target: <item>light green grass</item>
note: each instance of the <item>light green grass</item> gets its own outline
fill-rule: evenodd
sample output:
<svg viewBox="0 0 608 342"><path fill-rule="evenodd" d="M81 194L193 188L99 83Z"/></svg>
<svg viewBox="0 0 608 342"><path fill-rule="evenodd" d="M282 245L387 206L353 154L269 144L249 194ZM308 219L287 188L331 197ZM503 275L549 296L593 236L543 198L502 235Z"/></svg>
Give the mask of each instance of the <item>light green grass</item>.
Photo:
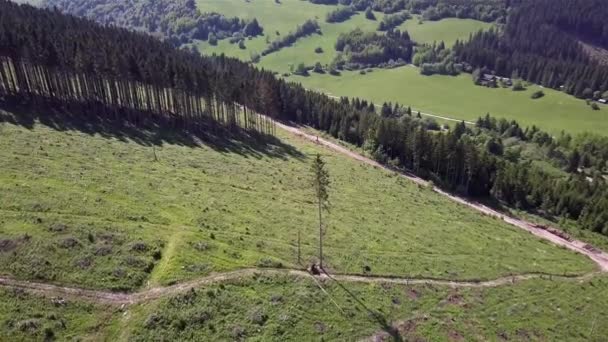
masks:
<svg viewBox="0 0 608 342"><path fill-rule="evenodd" d="M202 11L215 11L230 16L236 16L249 19L256 18L264 28L265 35L269 36L271 41L277 39L276 30L282 35L294 30L296 26L309 19L317 19L323 35L313 35L300 39L294 44L262 58L258 66L282 73L290 72L292 68L301 63L311 66L318 62L324 65L328 64L336 57L335 43L340 34L352 31L357 28L369 32L375 32L384 14L376 11L376 21L366 19L363 12L358 12L348 20L340 23L325 23L325 15L337 6L315 5L306 1L294 0L284 0L280 5L272 1L253 0L249 3L237 0L198 0L198 6ZM465 39L471 33L491 26L489 24L473 20L459 19L448 19L437 22L427 22L422 25L418 25L418 19L411 19L402 24L401 29L411 30L412 37L422 43L444 40L449 46L457 39ZM204 53L208 54L221 53L249 61L252 54L261 52L266 46L266 36L254 38L246 41L247 49L240 49L237 44L231 44L226 40L220 41L217 46L212 46L205 42L199 42L195 45ZM320 46L325 52L318 54L313 51Z"/></svg>
<svg viewBox="0 0 608 342"><path fill-rule="evenodd" d="M244 339L252 341L353 341L387 330L391 323L396 322L403 340L453 341L460 338L467 341L487 341L504 339L521 341L536 340L601 341L608 332L608 325L602 323L602 317L608 313L608 302L604 300L608 293L608 281L605 277L583 282L559 282L547 280L534 280L511 286L483 289L452 289L436 286L339 283L330 280L322 282L323 292L311 279L279 276L271 277L259 276L228 283L222 286L213 286L132 308L132 318L129 324L131 340L139 341L154 339L175 340L233 340Z"/></svg>
<svg viewBox="0 0 608 342"><path fill-rule="evenodd" d="M317 20L320 24L324 23L325 15L336 6L321 6L312 4L307 1L293 0L285 0L278 4L273 0L253 0L248 2L241 0L197 0L197 6L203 12L217 12L231 17L235 16L244 19L251 19L256 18L264 30L264 36L259 36L251 40L246 40L247 49L241 50L237 44L231 44L226 40L219 41L217 46L212 46L205 42L200 42L196 44L201 52L206 54L221 53L248 61L252 53L259 53L267 47L266 39L273 41L290 32L295 30L297 26L302 24L307 20ZM276 34L277 30L280 35Z"/></svg>
<svg viewBox="0 0 608 342"><path fill-rule="evenodd" d="M444 41L447 47L451 47L457 40L466 40L470 34L483 30L487 30L491 28L493 24L471 19L449 18L443 19L439 21L425 21L420 24L419 16L416 16L400 25L399 29L408 31L412 39L419 43L430 43Z"/></svg>
<svg viewBox="0 0 608 342"><path fill-rule="evenodd" d="M317 249L316 211L309 185L310 157L320 152L327 161L332 179L331 200L333 204L327 223L326 256L329 269L336 272L361 273L369 265L372 274L459 279L492 278L507 274L544 271L554 273L585 273L595 268L590 261L581 256L546 243L500 221L482 215L388 172L378 170L279 131L280 143L268 146L191 146L167 143L157 148L158 162L154 162L152 147L130 141L85 134L77 131L59 132L41 125L31 130L4 123L0 137L0 210L2 214L0 240L10 240L14 247L0 253L0 272L20 278L76 284L86 287L132 289L150 284L165 284L217 272L280 262L286 266L297 267L296 251L297 231L302 234L302 264L315 260ZM64 231L52 231L56 224L66 225ZM75 246L64 246L68 239L78 240ZM146 246L141 252L137 247L138 241ZM98 251L109 248L107 256Z"/></svg>
<svg viewBox="0 0 608 342"><path fill-rule="evenodd" d="M116 318L118 317L116 308L103 305L98 305L76 301L69 298L60 298L42 297L25 293L21 291L16 291L0 288L0 341L74 341L78 340L95 341L103 341L107 336L108 332L107 328L117 323Z"/></svg>
<svg viewBox="0 0 608 342"><path fill-rule="evenodd" d="M469 74L464 74L456 77L439 75L427 76L420 75L418 70L413 65L390 70L377 70L362 76L355 72L343 72L342 76L318 75L311 77L292 76L288 79L301 83L308 88L313 88L333 95L365 98L378 103L391 101L421 109L425 112L458 119L473 121L489 112L492 116L518 120L523 125L535 125L556 134L562 130L572 134L587 131L605 135L608 130L608 106L602 106L601 110L595 112L583 101L561 92L544 88L545 97L535 100L531 99L530 95L541 87L532 85L525 91L515 92L508 88L493 89L474 85Z"/></svg>
<svg viewBox="0 0 608 342"><path fill-rule="evenodd" d="M378 21L367 20L363 13L357 13L345 22L332 24L325 22L326 14L334 10L336 6L315 5L306 1L294 0L283 1L280 5L272 1L255 0L248 3L236 0L221 1L207 0L199 0L198 5L201 10L211 10L228 15L236 15L243 18L257 18L264 29L265 36L246 40L247 49L240 49L237 44L230 44L227 40L219 41L217 46L212 46L205 42L200 42L196 44L202 53L210 54L214 53L218 54L222 53L245 60L249 60L252 54L261 52L267 46L266 37L271 41L275 40L295 29L299 25L310 19L316 19L320 26L322 34L300 38L295 44L263 57L258 66L282 73L290 72L292 68L301 63L311 66L318 62L325 65L331 62L336 56L335 43L340 34L359 28L365 31L375 31L378 25ZM325 52L316 54L314 50L320 46ZM378 18L382 19L382 13L375 13ZM281 36L276 35L276 31L280 32Z"/></svg>

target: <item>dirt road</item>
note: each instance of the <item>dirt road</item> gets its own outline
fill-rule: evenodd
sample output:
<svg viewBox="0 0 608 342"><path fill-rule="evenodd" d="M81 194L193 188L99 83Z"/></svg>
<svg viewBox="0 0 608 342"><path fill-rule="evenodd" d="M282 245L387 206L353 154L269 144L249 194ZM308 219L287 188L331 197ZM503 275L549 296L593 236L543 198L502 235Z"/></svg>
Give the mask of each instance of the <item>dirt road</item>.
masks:
<svg viewBox="0 0 608 342"><path fill-rule="evenodd" d="M128 305L146 302L164 297L181 293L204 286L256 275L289 275L310 278L314 276L304 270L292 269L247 268L234 271L215 274L173 285L155 287L132 293L119 293L107 291L93 290L13 279L0 277L0 287L25 290L34 293L59 298L71 298L105 304L120 305ZM323 274L313 277L319 280L333 280L341 282L368 283L386 283L408 285L414 285L429 284L454 288L465 287L469 288L496 287L532 279L543 278L556 280L575 281L583 281L596 276L599 272L577 276L568 276L541 274L527 274L508 276L486 281L457 281L445 279L410 278L355 275L341 274Z"/></svg>
<svg viewBox="0 0 608 342"><path fill-rule="evenodd" d="M586 243L575 240L569 241L546 230L538 228L526 221L508 216L484 205L480 203L450 194L434 186L434 191L447 197L457 202L470 207L487 215L500 218L505 222L525 230L536 236L584 255L588 257L596 263L602 272L608 272L608 253L600 251L596 252L585 249ZM276 124L283 129L299 136L322 145L328 148L370 165L393 172L395 172L373 160L330 141L305 132L298 128L280 123ZM420 178L410 174L398 173L402 176L421 185L428 185L428 182Z"/></svg>

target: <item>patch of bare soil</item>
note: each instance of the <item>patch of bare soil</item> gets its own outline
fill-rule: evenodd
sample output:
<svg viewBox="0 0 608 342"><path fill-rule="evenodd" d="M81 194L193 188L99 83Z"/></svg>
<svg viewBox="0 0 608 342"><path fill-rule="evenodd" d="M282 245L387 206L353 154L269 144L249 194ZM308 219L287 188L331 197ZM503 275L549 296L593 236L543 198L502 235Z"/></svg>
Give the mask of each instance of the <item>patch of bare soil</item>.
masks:
<svg viewBox="0 0 608 342"><path fill-rule="evenodd" d="M448 340L451 341L464 341L464 339L463 335L459 332L455 330L451 329L448 333Z"/></svg>
<svg viewBox="0 0 608 342"><path fill-rule="evenodd" d="M13 250L17 247L17 243L15 241L8 239L2 239L4 240L0 240L0 253L7 252L9 252Z"/></svg>

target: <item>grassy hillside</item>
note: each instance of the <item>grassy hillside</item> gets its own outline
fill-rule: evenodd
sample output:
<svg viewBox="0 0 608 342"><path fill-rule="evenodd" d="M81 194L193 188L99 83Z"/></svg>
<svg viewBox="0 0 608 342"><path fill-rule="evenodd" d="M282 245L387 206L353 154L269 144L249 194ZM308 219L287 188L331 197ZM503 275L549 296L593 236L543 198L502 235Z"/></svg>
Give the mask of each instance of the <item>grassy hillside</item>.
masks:
<svg viewBox="0 0 608 342"><path fill-rule="evenodd" d="M608 313L608 304L603 298L608 295L608 279L604 277L582 282L559 282L547 280L536 280L514 285L496 288L449 288L431 285L414 285L362 284L328 281L322 282L323 291L310 279L282 276L258 276L202 289L134 307L127 313L130 318L122 335L138 341L160 338L171 340L203 340L308 341L317 340L336 341L355 340L377 334L389 340L402 340L391 336L401 335L403 340L464 341L513 340L521 341L536 340L600 341L608 332L608 326L601 321L603 316ZM395 322L398 329L389 327Z"/></svg>
<svg viewBox="0 0 608 342"><path fill-rule="evenodd" d="M40 124L31 129L4 123L0 137L0 211L3 215L0 230L0 273L22 278L77 284L87 287L129 290L149 284L164 284L216 272L254 266L297 266L296 245L298 230L302 237L302 264L315 259L317 240L315 207L309 185L309 167L311 156L320 153L326 158L332 178L331 209L326 240L327 265L335 272L362 273L366 268L372 274L436 277L455 279L488 278L514 273L543 271L553 273L584 273L594 266L583 257L547 244L497 220L483 216L392 174L369 167L281 132L278 140L267 146L251 141L216 140L213 145L201 144L189 137L112 128L118 135L99 127L87 134L77 130L58 131Z"/></svg>
<svg viewBox="0 0 608 342"><path fill-rule="evenodd" d="M556 133L565 130L570 133L576 133L587 131L605 135L608 130L608 122L605 118L608 112L608 106L602 106L601 110L595 112L583 101L563 93L544 88L545 97L535 100L530 98L531 94L540 87L532 85L525 91L515 92L508 88L493 89L474 85L469 74L465 74L455 77L438 75L428 76L420 75L418 69L410 66L389 70L377 70L362 76L355 72L343 72L341 77L326 75L315 75L311 77L292 76L288 79L302 83L305 87L317 89L338 96L350 96L370 99L378 103L389 101L398 102L426 112L464 120L474 120L488 113L496 117L505 117L516 120L525 125L536 125L546 130Z"/></svg>

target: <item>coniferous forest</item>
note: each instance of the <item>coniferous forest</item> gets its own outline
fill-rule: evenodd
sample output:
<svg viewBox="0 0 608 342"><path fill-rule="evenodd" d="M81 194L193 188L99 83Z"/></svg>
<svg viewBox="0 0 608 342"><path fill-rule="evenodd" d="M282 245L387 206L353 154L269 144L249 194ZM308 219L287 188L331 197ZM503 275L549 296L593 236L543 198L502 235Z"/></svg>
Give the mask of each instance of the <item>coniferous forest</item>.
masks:
<svg viewBox="0 0 608 342"><path fill-rule="evenodd" d="M608 66L602 61L603 57L590 53L593 47L604 49L608 48L608 7L603 0L520 0L512 2L507 22L503 29L477 33L466 43L458 42L453 48L458 62L467 62L475 68L484 68L487 73L492 72L502 76L520 78L555 89L562 89L566 92L582 98L591 98L595 95L608 91Z"/></svg>
<svg viewBox="0 0 608 342"><path fill-rule="evenodd" d="M408 110L395 106L378 115L371 104L358 100L342 99L338 101L275 77L270 73L240 61L222 56L202 56L193 51L177 49L148 35L128 31L124 29L96 25L87 20L0 0L0 89L3 102L31 103L43 110L53 106L61 107L70 103L78 103L84 107L83 120L89 115L102 115L136 125L143 121L157 119L177 129L194 130L207 128L200 123L210 121L230 127L241 127L271 134L275 128L269 118L311 126L370 151L376 159L396 168L409 170L447 189L474 197L497 200L519 208L577 220L582 227L608 235L608 187L603 177L589 178L578 171L584 163L593 163L604 169L608 156L601 150L605 143L587 142L584 152L573 144L558 141L537 129L524 129L514 122L495 124L491 119L481 120L475 128L466 127L463 122L447 132L431 131ZM530 163L501 155L500 142L487 140L499 134L536 144L553 145L571 152L567 177L557 177ZM582 161L581 154L588 154L587 162Z"/></svg>

